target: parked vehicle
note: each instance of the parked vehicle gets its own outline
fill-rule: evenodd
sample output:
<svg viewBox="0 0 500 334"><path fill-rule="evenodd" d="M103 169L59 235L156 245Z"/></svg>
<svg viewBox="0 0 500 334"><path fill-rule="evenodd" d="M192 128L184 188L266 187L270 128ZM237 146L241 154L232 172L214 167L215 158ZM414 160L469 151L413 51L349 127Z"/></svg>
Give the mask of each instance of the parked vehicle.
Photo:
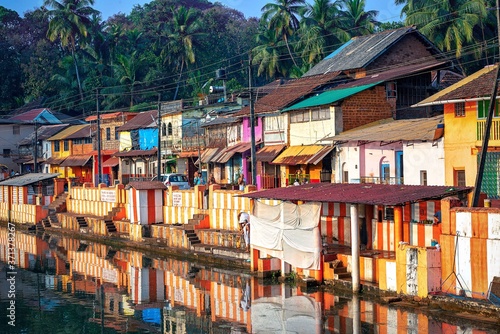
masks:
<svg viewBox="0 0 500 334"><path fill-rule="evenodd" d="M162 174L160 178L160 181L164 183L167 187L172 185L177 186L182 190L189 189L190 189L190 185L187 176L183 174L173 173L169 173L171 174ZM156 176L151 180L155 181L158 180Z"/></svg>

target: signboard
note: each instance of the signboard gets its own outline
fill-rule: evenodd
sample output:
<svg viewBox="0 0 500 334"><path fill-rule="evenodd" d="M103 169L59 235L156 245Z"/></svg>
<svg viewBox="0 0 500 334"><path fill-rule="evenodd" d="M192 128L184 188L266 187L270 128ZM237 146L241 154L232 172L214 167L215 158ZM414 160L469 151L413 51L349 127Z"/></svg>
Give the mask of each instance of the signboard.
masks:
<svg viewBox="0 0 500 334"><path fill-rule="evenodd" d="M102 272L102 276L103 280L108 282L117 284L118 283L118 279L116 270L106 269L108 268L103 268Z"/></svg>
<svg viewBox="0 0 500 334"><path fill-rule="evenodd" d="M114 190L103 190L105 189L101 190L101 201L105 202L109 202L113 203L116 202L116 191Z"/></svg>
<svg viewBox="0 0 500 334"><path fill-rule="evenodd" d="M173 205L174 207L178 207L182 206L182 194L177 192L173 192L173 198L172 196L173 201Z"/></svg>

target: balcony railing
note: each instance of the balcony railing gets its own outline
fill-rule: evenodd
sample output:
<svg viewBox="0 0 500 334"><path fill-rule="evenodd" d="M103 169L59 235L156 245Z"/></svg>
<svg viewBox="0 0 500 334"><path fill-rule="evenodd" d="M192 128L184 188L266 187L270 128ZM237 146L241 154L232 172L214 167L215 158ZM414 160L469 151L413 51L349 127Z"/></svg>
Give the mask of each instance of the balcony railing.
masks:
<svg viewBox="0 0 500 334"><path fill-rule="evenodd" d="M500 140L500 120L494 120L493 119L492 124L490 131L490 135L489 139L492 140ZM486 126L486 120L478 120L477 123L477 133L476 137L478 141L482 141L484 139L484 135Z"/></svg>

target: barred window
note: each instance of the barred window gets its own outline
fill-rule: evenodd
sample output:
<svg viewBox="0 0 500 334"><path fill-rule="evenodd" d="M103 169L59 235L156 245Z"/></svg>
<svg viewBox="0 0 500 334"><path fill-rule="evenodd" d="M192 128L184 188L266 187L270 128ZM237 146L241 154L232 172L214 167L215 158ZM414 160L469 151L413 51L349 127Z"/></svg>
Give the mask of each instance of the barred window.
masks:
<svg viewBox="0 0 500 334"><path fill-rule="evenodd" d="M455 103L455 117L464 117L465 115L465 102L459 102Z"/></svg>

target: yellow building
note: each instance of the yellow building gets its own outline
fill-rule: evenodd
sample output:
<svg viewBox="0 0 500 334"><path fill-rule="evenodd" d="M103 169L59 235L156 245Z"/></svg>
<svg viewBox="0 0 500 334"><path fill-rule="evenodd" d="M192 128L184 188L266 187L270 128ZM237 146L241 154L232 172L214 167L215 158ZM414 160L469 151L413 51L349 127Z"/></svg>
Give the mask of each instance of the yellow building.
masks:
<svg viewBox="0 0 500 334"><path fill-rule="evenodd" d="M478 170L486 124L486 119L488 112L491 93L496 75L497 66L488 66L415 105L416 106L427 106L430 114L442 110L444 114L444 141L445 163L445 184L457 186L474 186ZM492 123L482 182L481 191L486 193L491 198L498 198L500 193L500 185L498 178L500 163L500 115L498 111L498 100Z"/></svg>

